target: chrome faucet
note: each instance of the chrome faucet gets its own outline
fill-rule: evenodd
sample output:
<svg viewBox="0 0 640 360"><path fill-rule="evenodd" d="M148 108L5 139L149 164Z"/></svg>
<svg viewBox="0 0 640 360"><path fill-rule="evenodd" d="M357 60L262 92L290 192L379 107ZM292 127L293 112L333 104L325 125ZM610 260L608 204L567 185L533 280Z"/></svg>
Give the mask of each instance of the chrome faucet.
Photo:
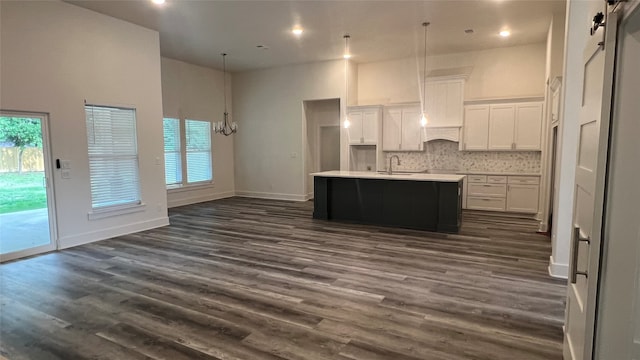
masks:
<svg viewBox="0 0 640 360"><path fill-rule="evenodd" d="M389 164L388 171L387 170L388 175L392 175L393 174L392 167L392 162L393 158L396 158L397 160L397 165L400 165L401 163L398 155L392 155L389 160Z"/></svg>

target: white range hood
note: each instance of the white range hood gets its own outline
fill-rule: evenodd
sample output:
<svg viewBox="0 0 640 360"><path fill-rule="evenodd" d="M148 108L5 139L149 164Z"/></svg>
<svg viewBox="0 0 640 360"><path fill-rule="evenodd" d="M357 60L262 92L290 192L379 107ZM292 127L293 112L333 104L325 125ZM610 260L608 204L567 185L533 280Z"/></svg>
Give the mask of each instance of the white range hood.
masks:
<svg viewBox="0 0 640 360"><path fill-rule="evenodd" d="M456 142L460 142L461 132L461 126L434 126L430 127L428 126L423 128L423 132L422 137L425 142L436 140L446 140Z"/></svg>

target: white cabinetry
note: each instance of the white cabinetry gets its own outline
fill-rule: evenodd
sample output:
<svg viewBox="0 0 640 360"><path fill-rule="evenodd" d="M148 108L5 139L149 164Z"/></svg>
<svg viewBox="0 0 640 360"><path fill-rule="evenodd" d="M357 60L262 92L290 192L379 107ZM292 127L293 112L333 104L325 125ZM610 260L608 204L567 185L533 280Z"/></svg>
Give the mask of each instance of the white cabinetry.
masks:
<svg viewBox="0 0 640 360"><path fill-rule="evenodd" d="M510 150L515 148L514 140L515 120L515 105L511 104L502 104L498 105L490 105L489 132L488 150Z"/></svg>
<svg viewBox="0 0 640 360"><path fill-rule="evenodd" d="M539 177L509 176L508 178L506 211L512 212L529 213L538 213L539 187Z"/></svg>
<svg viewBox="0 0 640 360"><path fill-rule="evenodd" d="M382 151L422 151L423 147L420 122L421 112L419 105L394 105L390 106L385 106L383 115L382 146Z"/></svg>
<svg viewBox="0 0 640 360"><path fill-rule="evenodd" d="M530 150L537 151L541 150L542 118L542 102L528 102L526 103L510 103L467 105L465 109L464 133L462 149L471 151L476 150L514 150L519 151Z"/></svg>
<svg viewBox="0 0 640 360"><path fill-rule="evenodd" d="M516 105L516 110L514 140L514 148L517 150L540 150L541 148L542 120L543 108L541 103L535 103L529 104L524 103Z"/></svg>
<svg viewBox="0 0 640 360"><path fill-rule="evenodd" d="M354 106L348 108L348 118L351 124L347 130L348 136L348 143L353 144L374 145L378 143L378 136L380 124L381 112L381 106Z"/></svg>
<svg viewBox="0 0 640 360"><path fill-rule="evenodd" d="M489 115L489 105L476 105L474 106L469 106L465 107L464 134L464 141L463 150L486 150L488 147L488 137Z"/></svg>
<svg viewBox="0 0 640 360"><path fill-rule="evenodd" d="M523 213L537 213L538 209L539 181L539 176L517 176L495 175L467 175L466 182L466 209L501 211Z"/></svg>

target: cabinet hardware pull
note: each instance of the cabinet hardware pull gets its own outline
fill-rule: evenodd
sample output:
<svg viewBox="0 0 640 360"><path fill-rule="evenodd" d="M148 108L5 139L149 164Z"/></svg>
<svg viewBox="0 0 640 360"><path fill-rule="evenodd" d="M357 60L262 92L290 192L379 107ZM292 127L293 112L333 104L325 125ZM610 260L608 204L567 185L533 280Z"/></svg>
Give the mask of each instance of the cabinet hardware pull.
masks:
<svg viewBox="0 0 640 360"><path fill-rule="evenodd" d="M588 278L588 272L578 270L578 258L579 246L580 242L585 242L590 246L590 237L581 237L581 231L579 226L574 226L574 230L573 239L574 242L571 257L571 275L570 277L571 283L575 284L577 281L577 276L580 275L585 276L585 278Z"/></svg>

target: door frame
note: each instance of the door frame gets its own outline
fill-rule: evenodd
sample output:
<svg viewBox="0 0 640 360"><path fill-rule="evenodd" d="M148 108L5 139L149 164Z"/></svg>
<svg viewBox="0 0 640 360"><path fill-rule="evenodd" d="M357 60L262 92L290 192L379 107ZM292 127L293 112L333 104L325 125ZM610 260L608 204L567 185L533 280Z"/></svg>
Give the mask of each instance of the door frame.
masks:
<svg viewBox="0 0 640 360"><path fill-rule="evenodd" d="M53 251L58 249L58 237L55 200L54 171L51 153L51 147L49 127L49 113L26 111L8 110L0 109L0 114L9 116L41 119L43 156L47 203L50 240L49 244L0 255L0 263L47 252Z"/></svg>

